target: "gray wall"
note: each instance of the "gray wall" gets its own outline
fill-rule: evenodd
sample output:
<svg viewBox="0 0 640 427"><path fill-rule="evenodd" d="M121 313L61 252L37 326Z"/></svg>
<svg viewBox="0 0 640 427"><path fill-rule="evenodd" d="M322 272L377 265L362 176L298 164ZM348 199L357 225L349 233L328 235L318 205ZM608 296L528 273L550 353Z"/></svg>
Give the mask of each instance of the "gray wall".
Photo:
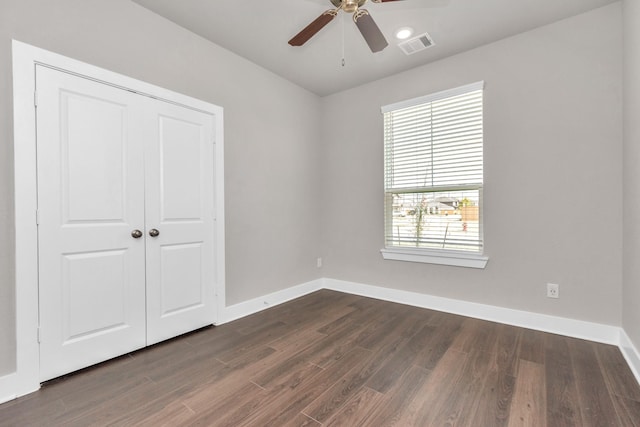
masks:
<svg viewBox="0 0 640 427"><path fill-rule="evenodd" d="M0 376L15 369L14 259L13 206L11 38L15 39L213 103L225 108L226 230L227 306L317 278L320 274L315 265L317 254L319 205L314 193L319 185L317 154L320 101L316 96L233 54L194 35L126 0L3 0L0 4Z"/></svg>
<svg viewBox="0 0 640 427"><path fill-rule="evenodd" d="M640 3L636 0L625 0L623 4L624 18L624 205L624 274L623 297L623 327L637 348L640 348L640 261L640 185L640 79Z"/></svg>
<svg viewBox="0 0 640 427"><path fill-rule="evenodd" d="M323 225L324 277L328 277L481 303L614 325L621 325L622 239L622 63L621 4L615 4L323 99L323 141ZM481 80L485 80L485 239L489 265L482 270L383 260L378 250L383 247L383 190L382 105ZM545 296L547 282L559 283L561 299L553 300Z"/></svg>

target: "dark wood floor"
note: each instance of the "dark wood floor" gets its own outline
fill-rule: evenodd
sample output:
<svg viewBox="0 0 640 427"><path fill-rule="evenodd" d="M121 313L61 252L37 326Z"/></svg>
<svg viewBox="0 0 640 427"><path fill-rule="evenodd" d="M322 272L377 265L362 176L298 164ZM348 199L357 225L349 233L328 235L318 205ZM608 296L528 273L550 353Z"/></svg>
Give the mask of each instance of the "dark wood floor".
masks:
<svg viewBox="0 0 640 427"><path fill-rule="evenodd" d="M640 426L640 388L616 347L329 291L321 291L226 325L205 329L114 360L49 383L38 392L0 406L0 426L179 425L225 426L483 426Z"/></svg>

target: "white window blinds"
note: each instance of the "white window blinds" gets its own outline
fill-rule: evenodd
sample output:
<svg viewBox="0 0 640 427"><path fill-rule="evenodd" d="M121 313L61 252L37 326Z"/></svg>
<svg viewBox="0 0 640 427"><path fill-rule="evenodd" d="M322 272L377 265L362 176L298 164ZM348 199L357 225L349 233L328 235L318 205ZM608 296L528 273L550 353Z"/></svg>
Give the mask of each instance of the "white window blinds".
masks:
<svg viewBox="0 0 640 427"><path fill-rule="evenodd" d="M483 82L383 107L384 116L386 219L386 245L393 246L482 252L480 213L483 178Z"/></svg>

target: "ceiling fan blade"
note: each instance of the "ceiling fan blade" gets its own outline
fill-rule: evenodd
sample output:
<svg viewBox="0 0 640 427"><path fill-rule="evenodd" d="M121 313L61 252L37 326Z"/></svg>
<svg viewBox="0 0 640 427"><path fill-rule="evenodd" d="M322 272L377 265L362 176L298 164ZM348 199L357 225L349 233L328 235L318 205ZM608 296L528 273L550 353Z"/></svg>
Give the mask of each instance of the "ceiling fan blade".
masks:
<svg viewBox="0 0 640 427"><path fill-rule="evenodd" d="M377 3L387 2L394 1L404 1L402 0L372 0L372 2Z"/></svg>
<svg viewBox="0 0 640 427"><path fill-rule="evenodd" d="M291 39L288 43L292 46L301 46L317 33L325 26L334 19L337 14L338 10L327 10L321 15L312 22L299 33Z"/></svg>
<svg viewBox="0 0 640 427"><path fill-rule="evenodd" d="M372 52L379 52L388 46L388 43L381 31L367 10L363 9L359 9L354 15L353 19Z"/></svg>

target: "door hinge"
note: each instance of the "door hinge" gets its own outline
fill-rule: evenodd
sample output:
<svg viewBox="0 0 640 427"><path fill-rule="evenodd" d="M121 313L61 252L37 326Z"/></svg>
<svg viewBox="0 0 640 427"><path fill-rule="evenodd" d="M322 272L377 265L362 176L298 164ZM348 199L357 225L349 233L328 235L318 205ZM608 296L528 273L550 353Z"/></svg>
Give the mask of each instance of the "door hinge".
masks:
<svg viewBox="0 0 640 427"><path fill-rule="evenodd" d="M38 104L38 100L37 91L34 91L34 105L37 109Z"/></svg>
<svg viewBox="0 0 640 427"><path fill-rule="evenodd" d="M36 225L39 225L40 223L40 215L39 210L36 210L35 216L36 220Z"/></svg>

